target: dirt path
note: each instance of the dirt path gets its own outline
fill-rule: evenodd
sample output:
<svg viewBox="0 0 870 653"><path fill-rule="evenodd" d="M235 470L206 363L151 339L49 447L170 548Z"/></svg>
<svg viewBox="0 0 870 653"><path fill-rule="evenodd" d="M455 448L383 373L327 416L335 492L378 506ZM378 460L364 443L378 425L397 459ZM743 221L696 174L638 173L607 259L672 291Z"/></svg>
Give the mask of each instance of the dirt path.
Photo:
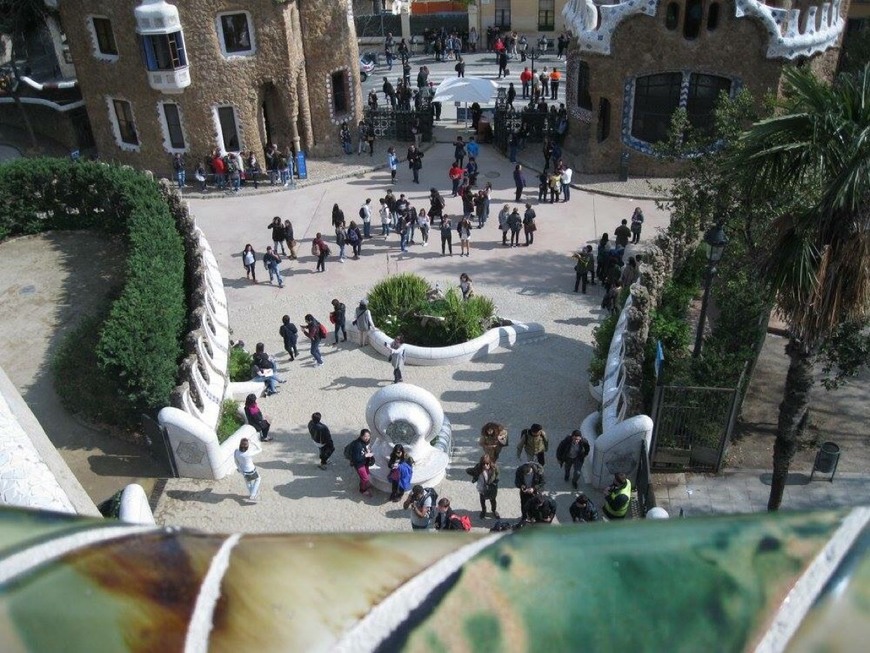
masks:
<svg viewBox="0 0 870 653"><path fill-rule="evenodd" d="M160 472L160 468L152 462L146 450L119 440L89 426L71 415L61 406L50 371L53 353L67 331L96 308L116 282L113 271L123 264L123 258L101 235L89 232L59 232L17 239L0 244L0 316L0 363L90 497L98 504L130 482L140 482L149 493Z"/></svg>

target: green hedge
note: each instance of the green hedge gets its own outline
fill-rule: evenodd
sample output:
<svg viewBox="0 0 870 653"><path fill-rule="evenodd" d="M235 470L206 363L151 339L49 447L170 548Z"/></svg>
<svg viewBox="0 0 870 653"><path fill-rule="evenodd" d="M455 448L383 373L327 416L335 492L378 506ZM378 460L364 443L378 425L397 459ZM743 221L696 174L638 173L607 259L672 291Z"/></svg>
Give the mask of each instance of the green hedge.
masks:
<svg viewBox="0 0 870 653"><path fill-rule="evenodd" d="M128 253L125 268L114 272L124 276L124 287L101 328L97 351L98 365L109 377L117 380L117 398L129 406L131 414L158 409L168 403L170 393L176 382L177 366L183 352L181 341L186 317L184 248L174 218L162 197L157 183L138 171L99 163L42 158L22 160L0 166L0 239L55 230L94 229L124 236Z"/></svg>

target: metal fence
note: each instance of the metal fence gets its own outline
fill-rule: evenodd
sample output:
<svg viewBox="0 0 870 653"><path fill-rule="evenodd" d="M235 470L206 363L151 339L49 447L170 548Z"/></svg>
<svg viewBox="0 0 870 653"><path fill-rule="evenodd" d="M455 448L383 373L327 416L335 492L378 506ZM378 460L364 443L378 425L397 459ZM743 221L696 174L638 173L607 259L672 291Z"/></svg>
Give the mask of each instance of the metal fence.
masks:
<svg viewBox="0 0 870 653"><path fill-rule="evenodd" d="M649 510L655 506L654 496L651 481L651 471L649 457L645 441L641 441L641 453L635 482L635 486L637 495L637 517L644 518Z"/></svg>
<svg viewBox="0 0 870 653"><path fill-rule="evenodd" d="M739 409L740 391L745 380L745 370L735 388L722 388L658 385L655 390L651 414L654 424L651 451L651 466L654 471L682 471L718 473L722 465L726 444L731 436Z"/></svg>
<svg viewBox="0 0 870 653"><path fill-rule="evenodd" d="M503 153L507 153L510 137L513 132L524 133L524 142L541 143L547 138L555 138L555 117L549 112L538 111L525 106L519 111L512 109L507 105L504 89L500 89L496 101L493 122L494 143ZM520 107L523 100L515 100L515 107Z"/></svg>
<svg viewBox="0 0 870 653"><path fill-rule="evenodd" d="M434 117L427 98L422 104L422 108L418 111L411 111L393 110L389 108L366 109L364 113L366 122L374 127L376 139L388 139L394 141L401 141L414 142L414 136L411 131L415 118L419 118L422 131L422 141L431 142L432 138Z"/></svg>

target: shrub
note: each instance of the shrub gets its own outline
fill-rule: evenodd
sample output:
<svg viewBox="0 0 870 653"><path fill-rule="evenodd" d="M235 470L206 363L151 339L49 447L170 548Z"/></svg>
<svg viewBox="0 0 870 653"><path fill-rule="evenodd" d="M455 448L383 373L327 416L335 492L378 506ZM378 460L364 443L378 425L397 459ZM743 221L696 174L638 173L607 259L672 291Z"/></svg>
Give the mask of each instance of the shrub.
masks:
<svg viewBox="0 0 870 653"><path fill-rule="evenodd" d="M465 302L456 288L449 289L441 300L427 301L428 283L423 277L412 274L399 274L390 277L376 285L369 294L369 305L375 324L392 338L401 333L407 343L422 346L447 346L464 342L480 336L492 325L496 307L492 300L483 296L474 296Z"/></svg>
<svg viewBox="0 0 870 653"><path fill-rule="evenodd" d="M238 413L238 407L236 402L232 400L226 400L222 403L220 415L216 429L219 442L222 443L236 432L244 423Z"/></svg>
<svg viewBox="0 0 870 653"><path fill-rule="evenodd" d="M182 355L181 338L186 316L184 254L182 240L168 206L161 196L158 183L139 171L98 163L42 158L11 162L0 167L0 239L55 229L98 229L111 234L124 234L128 255L125 268L115 272L124 276L124 286L101 328L96 353L99 368L114 385L118 400L125 403L129 414L155 411L167 403L176 378L178 362Z"/></svg>
<svg viewBox="0 0 870 653"><path fill-rule="evenodd" d="M234 382L241 381L247 381L251 379L251 371L253 362L253 358L251 354L240 347L231 347L229 356L228 369L230 380Z"/></svg>
<svg viewBox="0 0 870 653"><path fill-rule="evenodd" d="M605 371L607 358L615 330L618 319L618 314L610 314L598 326L593 329L594 350L588 370L590 384L596 385L602 380Z"/></svg>

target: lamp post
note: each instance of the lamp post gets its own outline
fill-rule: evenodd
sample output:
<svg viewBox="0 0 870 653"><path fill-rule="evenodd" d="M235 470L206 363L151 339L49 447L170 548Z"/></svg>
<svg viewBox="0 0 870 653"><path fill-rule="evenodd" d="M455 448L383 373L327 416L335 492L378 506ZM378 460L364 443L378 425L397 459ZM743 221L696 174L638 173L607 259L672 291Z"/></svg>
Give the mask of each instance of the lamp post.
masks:
<svg viewBox="0 0 870 653"><path fill-rule="evenodd" d="M527 44L528 58L531 60L530 69L532 71L533 77L536 76L535 62L536 56L536 47L531 47L530 51ZM534 86L534 79L532 79L529 85L529 102L530 106L533 102L534 98L533 90Z"/></svg>
<svg viewBox="0 0 870 653"><path fill-rule="evenodd" d="M721 223L717 224L708 229L704 236L704 242L706 247L708 264L705 276L705 287L693 353L693 358L697 358L701 352L703 341L705 323L712 281L717 272L716 266L723 256L728 240Z"/></svg>

